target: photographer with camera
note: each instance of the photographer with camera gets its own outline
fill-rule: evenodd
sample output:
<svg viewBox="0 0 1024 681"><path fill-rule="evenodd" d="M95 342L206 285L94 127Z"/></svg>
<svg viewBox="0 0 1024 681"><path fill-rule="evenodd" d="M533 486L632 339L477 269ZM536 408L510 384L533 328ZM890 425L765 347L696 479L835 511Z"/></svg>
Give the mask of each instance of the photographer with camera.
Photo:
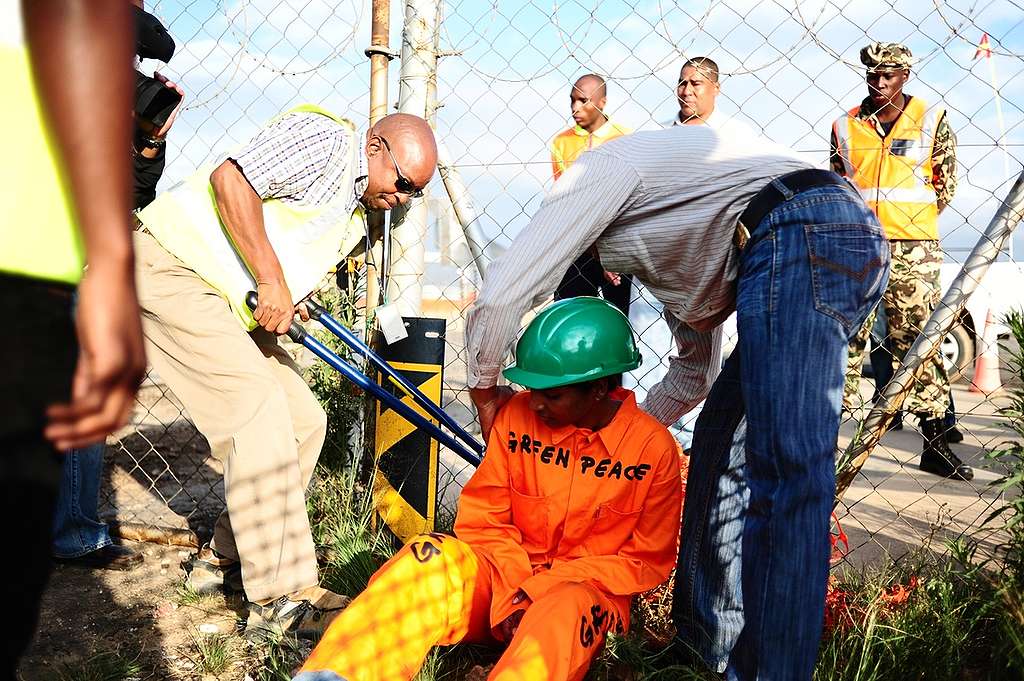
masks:
<svg viewBox="0 0 1024 681"><path fill-rule="evenodd" d="M63 460L62 482L59 489L54 519L51 552L56 562L88 568L126 570L141 564L144 555L127 547L113 543L107 525L100 521L98 514L99 493L105 443L99 442L89 446L69 450ZM133 210L142 209L154 199L158 182L164 171L166 156L165 147L166 137L178 114L184 95L182 88L159 73L150 78L136 71L134 130L131 150L133 162ZM173 40L157 18L143 10L141 1L133 1L136 32L136 53L139 58L151 58L166 62L173 56L175 46Z"/></svg>
<svg viewBox="0 0 1024 681"><path fill-rule="evenodd" d="M134 176L133 209L138 210L149 204L155 197L157 184L165 168L165 147L166 137L177 116L184 98L184 92L180 86L155 71L152 78L136 70L136 87L134 117L136 126L133 142ZM140 59L154 59L168 64L174 53L175 45L173 39L159 20L144 10L142 0L133 0L136 24L137 54Z"/></svg>
<svg viewBox="0 0 1024 681"><path fill-rule="evenodd" d="M136 116L135 120L136 126L132 147L133 153L134 186L133 199L134 210L142 209L154 199L156 194L156 186L164 171L166 160L166 137L176 118L184 100L184 92L181 86L155 71L154 78L148 79L157 83L166 91L176 95L176 104L168 117L161 124Z"/></svg>

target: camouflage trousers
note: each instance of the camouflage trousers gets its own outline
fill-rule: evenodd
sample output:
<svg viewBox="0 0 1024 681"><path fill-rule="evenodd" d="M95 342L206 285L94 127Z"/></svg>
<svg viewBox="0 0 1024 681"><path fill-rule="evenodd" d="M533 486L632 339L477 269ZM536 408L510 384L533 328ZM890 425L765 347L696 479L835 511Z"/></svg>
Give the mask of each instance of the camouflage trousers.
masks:
<svg viewBox="0 0 1024 681"><path fill-rule="evenodd" d="M890 242L892 258L889 284L879 305L884 305L888 320L890 349L897 363L901 362L924 326L941 297L940 269L942 262L942 253L938 241L924 240L895 240ZM945 414L949 397L949 383L940 352L938 352L920 368L902 409L910 413L924 413L939 417ZM852 412L861 406L859 386L866 345L877 313L872 312L850 345L843 404L845 410Z"/></svg>

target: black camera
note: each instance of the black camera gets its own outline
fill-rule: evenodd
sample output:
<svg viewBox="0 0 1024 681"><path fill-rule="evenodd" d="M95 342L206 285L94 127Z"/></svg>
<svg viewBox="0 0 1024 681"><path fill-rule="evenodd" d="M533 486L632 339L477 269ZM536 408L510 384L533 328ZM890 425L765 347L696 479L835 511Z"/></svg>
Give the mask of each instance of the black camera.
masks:
<svg viewBox="0 0 1024 681"><path fill-rule="evenodd" d="M135 113L137 118L151 122L157 128L163 126L182 98L177 92L166 87L162 82L136 71ZM172 58L175 48L174 40L159 20L151 14L135 6L136 52L140 58L152 58L166 63Z"/></svg>
<svg viewBox="0 0 1024 681"><path fill-rule="evenodd" d="M181 96L174 90L168 88L160 81L136 71L135 113L137 118L151 122L155 128L159 129L164 125L181 100Z"/></svg>

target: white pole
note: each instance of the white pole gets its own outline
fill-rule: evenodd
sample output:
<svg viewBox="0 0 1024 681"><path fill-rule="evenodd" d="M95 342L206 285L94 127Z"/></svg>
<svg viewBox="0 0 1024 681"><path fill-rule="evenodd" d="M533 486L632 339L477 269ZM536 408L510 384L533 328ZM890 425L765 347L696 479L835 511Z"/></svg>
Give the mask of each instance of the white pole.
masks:
<svg viewBox="0 0 1024 681"><path fill-rule="evenodd" d="M473 204L471 195L456 167L452 163L447 147L442 141L438 140L438 159L439 173L452 204L454 214L462 229L476 269L481 279L487 266L504 251L493 240L488 238L484 232Z"/></svg>
<svg viewBox="0 0 1024 681"><path fill-rule="evenodd" d="M427 111L430 87L436 87L436 52L434 47L439 15L438 0L406 0L399 88L398 111L426 118L431 114ZM424 264L424 243L427 231L428 208L426 199L413 200L408 208L392 210L391 233L392 244L387 291L388 302L397 304L399 312L404 316L417 316L421 315Z"/></svg>
<svg viewBox="0 0 1024 681"><path fill-rule="evenodd" d="M919 334L902 362L861 425L858 435L851 442L837 464L837 489L836 498L837 504L878 443L885 428L902 405L922 364L939 350L941 339L949 332L965 302L979 287L989 266L994 262L1024 216L1024 172L1021 172L958 274L929 318L923 331Z"/></svg>
<svg viewBox="0 0 1024 681"><path fill-rule="evenodd" d="M999 129L999 136L997 144L1002 150L1004 170L1003 182L1010 178L1010 171L1009 156L1005 141L1005 126L1001 103L1001 97L995 67L994 58L989 50L985 58L988 63L991 86L992 86ZM1014 258L1012 235L1007 244L1007 252L1012 262Z"/></svg>

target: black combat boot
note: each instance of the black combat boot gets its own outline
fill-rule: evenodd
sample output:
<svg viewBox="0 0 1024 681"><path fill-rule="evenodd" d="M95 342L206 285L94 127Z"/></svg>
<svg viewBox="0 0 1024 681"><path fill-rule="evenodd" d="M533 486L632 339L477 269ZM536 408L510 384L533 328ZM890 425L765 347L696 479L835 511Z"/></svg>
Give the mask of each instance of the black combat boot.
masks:
<svg viewBox="0 0 1024 681"><path fill-rule="evenodd" d="M924 445L919 466L921 470L946 478L969 481L974 477L973 469L967 465L950 449L945 437L945 427L941 418L931 418L926 415L919 415L924 441Z"/></svg>
<svg viewBox="0 0 1024 681"><path fill-rule="evenodd" d="M964 438L963 433L958 429L956 425L945 427L944 436L947 443L953 444L962 442Z"/></svg>

